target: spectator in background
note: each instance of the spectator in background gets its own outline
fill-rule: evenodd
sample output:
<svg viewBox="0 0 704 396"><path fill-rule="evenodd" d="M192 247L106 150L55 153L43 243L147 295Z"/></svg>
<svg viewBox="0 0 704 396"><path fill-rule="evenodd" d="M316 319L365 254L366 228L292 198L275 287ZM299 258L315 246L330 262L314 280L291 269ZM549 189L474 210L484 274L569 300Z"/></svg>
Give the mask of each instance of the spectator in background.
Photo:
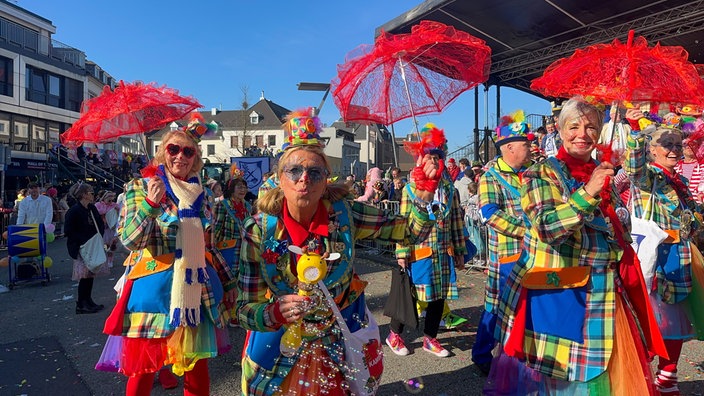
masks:
<svg viewBox="0 0 704 396"><path fill-rule="evenodd" d="M100 197L98 201L95 205L99 213L104 224L103 240L108 249L106 253L107 257L107 264L110 269L113 265L113 259L114 253L117 247L117 242L116 238L117 234L117 229L119 214L116 201L116 194L111 191L105 191Z"/></svg>
<svg viewBox="0 0 704 396"><path fill-rule="evenodd" d="M22 200L19 205L18 216L16 224L20 225L25 224L44 224L46 226L52 224L54 210L52 202L48 196L40 194L40 186L36 183L32 182L28 184L27 188L29 195Z"/></svg>
<svg viewBox="0 0 704 396"><path fill-rule="evenodd" d="M405 185L403 179L399 178L392 180L393 191L389 194L389 200L392 201L398 201L400 202L401 200L403 189Z"/></svg>
<svg viewBox="0 0 704 396"><path fill-rule="evenodd" d="M104 304L96 304L92 299L92 292L95 275L109 272L106 265L102 265L93 271L89 270L80 255L80 247L96 234L96 226L102 233L104 226L101 217L94 205L94 190L88 183L78 182L70 189L70 194L78 201L69 210L66 215L65 231L68 252L73 260L73 267L72 280L78 281L78 294L75 311L76 314L90 314L98 312L104 308Z"/></svg>
<svg viewBox="0 0 704 396"><path fill-rule="evenodd" d="M473 177L474 182L479 183L479 179L484 172L483 165L484 167L484 165L480 160L476 160L472 162L472 167L471 169L474 174L474 179Z"/></svg>
<svg viewBox="0 0 704 396"><path fill-rule="evenodd" d="M374 183L374 191L372 199L370 201L371 203L376 204L380 203L380 202L388 199L388 194L386 190L384 180L379 180Z"/></svg>
<svg viewBox="0 0 704 396"><path fill-rule="evenodd" d="M450 176L450 180L453 182L457 180L460 173L460 169L457 165L454 158L450 158L447 162L447 170Z"/></svg>
<svg viewBox="0 0 704 396"><path fill-rule="evenodd" d="M50 184L45 184L45 191L44 195L50 198L52 205L52 212L53 210L52 219L52 223L59 223L61 220L61 216L60 209L58 203L57 196L58 192L56 188L55 188Z"/></svg>
<svg viewBox="0 0 704 396"><path fill-rule="evenodd" d="M559 133L557 129L553 120L549 120L546 124L546 129L547 133L543 140L543 144L541 148L543 152L546 157L554 157L557 153L562 144Z"/></svg>
<svg viewBox="0 0 704 396"><path fill-rule="evenodd" d="M689 181L688 188L693 197L696 202L701 204L704 193L699 190L704 172L704 164L699 162L693 151L692 144L694 144L687 139L682 140L683 146L683 158L679 161L677 163L674 169L676 173L685 177Z"/></svg>
<svg viewBox="0 0 704 396"><path fill-rule="evenodd" d="M460 175L457 180L461 179L463 174L467 176L469 175L469 170L470 172L471 168L469 160L465 158L461 158L458 163L460 165L458 165L460 169Z"/></svg>
<svg viewBox="0 0 704 396"><path fill-rule="evenodd" d="M460 173L459 173L458 178L454 183L455 187L459 193L460 199L460 203L462 207L466 207L469 198L469 194L467 188L468 185L473 182L473 172L469 166L469 162L466 158L462 158L459 162Z"/></svg>
<svg viewBox="0 0 704 396"><path fill-rule="evenodd" d="M59 238L64 236L64 232L65 218L67 212L71 206L67 200L69 195L68 193L64 193L62 197L58 202L60 214L60 219L59 223L56 228L56 237Z"/></svg>

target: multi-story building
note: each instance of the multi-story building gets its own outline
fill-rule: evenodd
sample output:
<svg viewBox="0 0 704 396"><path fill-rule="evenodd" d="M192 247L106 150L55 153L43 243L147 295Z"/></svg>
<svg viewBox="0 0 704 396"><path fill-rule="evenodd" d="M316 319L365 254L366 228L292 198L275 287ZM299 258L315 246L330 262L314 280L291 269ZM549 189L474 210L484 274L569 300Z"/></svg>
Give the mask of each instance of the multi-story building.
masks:
<svg viewBox="0 0 704 396"><path fill-rule="evenodd" d="M5 202L14 198L14 191L25 186L30 181L53 181L57 166L50 156L51 150L59 145L59 135L69 128L79 117L81 105L84 100L98 95L105 85L115 87L115 80L94 63L87 61L85 53L53 39L56 29L50 20L35 14L9 1L0 0L0 144L10 150L9 161L4 169L4 181L0 195Z"/></svg>

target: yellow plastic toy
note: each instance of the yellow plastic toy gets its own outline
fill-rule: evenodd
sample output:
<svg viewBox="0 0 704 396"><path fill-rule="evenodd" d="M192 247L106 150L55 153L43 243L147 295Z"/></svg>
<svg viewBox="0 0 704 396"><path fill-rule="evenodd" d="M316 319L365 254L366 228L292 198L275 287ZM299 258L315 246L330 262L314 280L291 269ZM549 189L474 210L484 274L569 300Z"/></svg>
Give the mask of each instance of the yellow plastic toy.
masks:
<svg viewBox="0 0 704 396"><path fill-rule="evenodd" d="M316 253L304 253L300 247L296 246L289 246L288 250L300 256L296 265L298 281L306 285L314 285L325 277L327 273L327 265L326 260L331 261L337 260L340 256L340 253L331 253L327 259ZM288 325L286 330L281 339L280 346L281 353L286 356L293 356L301 346L302 340L303 321L302 319ZM310 287L299 287L298 295L303 296L310 296Z"/></svg>

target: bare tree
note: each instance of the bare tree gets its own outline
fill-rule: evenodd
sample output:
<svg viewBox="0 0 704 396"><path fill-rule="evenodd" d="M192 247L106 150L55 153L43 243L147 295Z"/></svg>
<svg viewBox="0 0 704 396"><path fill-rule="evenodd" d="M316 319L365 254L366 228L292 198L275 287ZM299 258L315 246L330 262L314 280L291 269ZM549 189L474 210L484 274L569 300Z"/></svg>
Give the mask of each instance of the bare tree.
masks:
<svg viewBox="0 0 704 396"><path fill-rule="evenodd" d="M237 147L230 147L230 150L237 151L240 155L244 155L244 151L246 147L244 147L244 143L246 139L243 138L251 132L248 129L249 124L247 121L247 113L242 118L242 145L238 144ZM242 102L239 104L242 108L243 112L249 108L249 87L245 85L241 85L240 90L242 93ZM235 138L239 140L239 134L235 133Z"/></svg>

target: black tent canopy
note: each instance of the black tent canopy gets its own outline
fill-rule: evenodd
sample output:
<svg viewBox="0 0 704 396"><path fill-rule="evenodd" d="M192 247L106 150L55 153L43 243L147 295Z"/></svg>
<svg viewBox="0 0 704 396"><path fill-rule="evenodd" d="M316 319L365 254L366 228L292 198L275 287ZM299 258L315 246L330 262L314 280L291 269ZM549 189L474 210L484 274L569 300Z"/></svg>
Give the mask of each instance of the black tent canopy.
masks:
<svg viewBox="0 0 704 396"><path fill-rule="evenodd" d="M563 0L429 0L377 28L376 35L382 30L391 33L408 33L412 26L425 19L441 22L485 40L492 50L492 61L489 85L506 86L534 94L529 88L531 80L540 76L546 67L559 58L570 56L576 49L599 43L609 43L616 37L625 43L629 30L633 29L637 35L645 37L650 44L675 45L684 47L689 53L689 59L694 63L704 63L704 0L597 0L585 1Z"/></svg>
<svg viewBox="0 0 704 396"><path fill-rule="evenodd" d="M576 0L428 0L376 29L375 37L383 31L394 34L407 33L422 20L434 20L454 27L484 40L492 50L492 60L490 76L486 86L496 86L496 124L499 122L501 87L510 87L540 97L541 95L529 89L531 81L540 76L547 67L556 60L572 55L576 49L599 43L608 43L617 38L623 42L627 40L629 30L634 30L637 36L642 36L652 45L658 42L662 45L683 47L689 54L689 60L694 63L704 63L704 0ZM478 89L474 89L474 155L477 160L480 154L479 101ZM490 141L490 131L484 128L483 144ZM488 159L490 148L484 151L485 161Z"/></svg>

